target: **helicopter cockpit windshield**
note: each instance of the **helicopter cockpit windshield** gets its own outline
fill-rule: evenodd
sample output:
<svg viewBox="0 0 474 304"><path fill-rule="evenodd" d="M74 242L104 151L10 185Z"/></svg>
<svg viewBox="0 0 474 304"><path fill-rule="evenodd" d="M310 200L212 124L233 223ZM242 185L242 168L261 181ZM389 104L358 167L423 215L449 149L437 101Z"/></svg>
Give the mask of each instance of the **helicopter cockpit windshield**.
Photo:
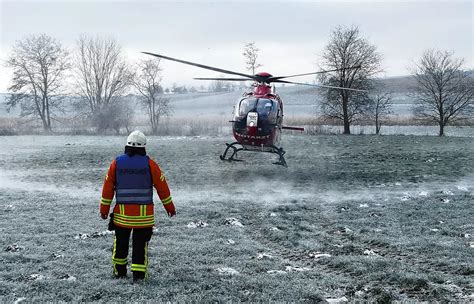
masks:
<svg viewBox="0 0 474 304"><path fill-rule="evenodd" d="M277 104L274 100L263 98L245 98L240 101L238 107L237 116L241 117L245 116L250 112L257 112L260 119L267 119L271 121L275 120L277 115Z"/></svg>

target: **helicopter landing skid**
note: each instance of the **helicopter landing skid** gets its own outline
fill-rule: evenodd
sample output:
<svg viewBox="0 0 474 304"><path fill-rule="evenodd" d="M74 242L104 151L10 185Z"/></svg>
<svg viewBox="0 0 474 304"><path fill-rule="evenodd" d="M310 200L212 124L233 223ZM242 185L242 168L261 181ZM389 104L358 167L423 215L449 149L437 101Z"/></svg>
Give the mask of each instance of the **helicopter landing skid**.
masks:
<svg viewBox="0 0 474 304"><path fill-rule="evenodd" d="M230 144L226 143L226 147L227 146L223 154L221 156L220 154L220 159L224 161L230 161L228 162L235 161L241 161L243 160L236 159L233 157L237 156L237 152L244 150L244 149L241 144L237 142L234 142ZM229 149L231 149L233 150L231 156L229 157L227 157L227 152L228 154ZM238 145L241 147L236 147L236 145Z"/></svg>
<svg viewBox="0 0 474 304"><path fill-rule="evenodd" d="M237 156L237 152L242 151L253 151L251 150L245 149L241 144L237 142L234 142L230 144L226 143L226 148L224 152L220 157L221 160L230 162L233 161L242 161L242 160L234 158ZM275 146L272 146L272 150L266 152L274 153L278 155L279 156L279 160L277 162L273 162L273 164L279 165L283 166L287 168L288 167L286 161L284 157L285 152L283 148L279 148ZM230 149L232 149L232 153L229 158L227 154L227 152L228 154Z"/></svg>
<svg viewBox="0 0 474 304"><path fill-rule="evenodd" d="M279 159L278 162L273 162L273 164L278 165L284 166L286 168L288 167L286 161L284 157L285 152L286 153L283 149L284 148L277 148L276 146L272 146L274 150L271 152L279 155Z"/></svg>

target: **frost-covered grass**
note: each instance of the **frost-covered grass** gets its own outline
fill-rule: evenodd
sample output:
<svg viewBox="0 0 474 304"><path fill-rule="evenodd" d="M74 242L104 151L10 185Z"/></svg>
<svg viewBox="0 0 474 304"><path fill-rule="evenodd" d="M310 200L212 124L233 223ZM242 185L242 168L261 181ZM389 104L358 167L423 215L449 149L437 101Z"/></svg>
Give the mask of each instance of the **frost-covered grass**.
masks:
<svg viewBox="0 0 474 304"><path fill-rule="evenodd" d="M150 137L148 151L159 163L167 176L177 208L177 217L169 220L161 207L157 205L157 226L150 245L150 280L142 285L133 285L130 279L117 281L111 278L110 256L113 236L105 232L106 222L98 218L98 205L102 180L109 162L123 149L124 137L50 136L3 137L0 152L0 302L13 302L23 298L27 302L66 301L102 301L109 302L148 301L259 301L318 302L412 300L466 302L473 300L473 223L474 139L400 136L286 136L282 142L287 152L288 169L272 165L275 157L268 154L249 153L238 155L246 162L224 163L218 158L228 137Z"/></svg>

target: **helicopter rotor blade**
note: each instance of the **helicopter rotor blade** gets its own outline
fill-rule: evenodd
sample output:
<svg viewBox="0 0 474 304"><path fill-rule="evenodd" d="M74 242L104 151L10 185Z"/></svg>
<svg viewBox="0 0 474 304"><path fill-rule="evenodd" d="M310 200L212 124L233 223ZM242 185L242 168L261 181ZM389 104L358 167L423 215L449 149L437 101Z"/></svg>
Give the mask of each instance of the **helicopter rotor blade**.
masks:
<svg viewBox="0 0 474 304"><path fill-rule="evenodd" d="M178 59L158 54L147 52L143 52L141 53L164 59L181 63L193 66L218 72L228 74L240 76L247 77L251 79L255 79L253 75L249 75L237 72L235 72L218 68L205 65L192 62Z"/></svg>
<svg viewBox="0 0 474 304"><path fill-rule="evenodd" d="M359 89L347 88L334 86L315 84L311 84L295 82L288 81L282 80L274 80L271 82L280 83L285 83L292 84L309 86L316 87L325 88L336 89L354 91L363 92L367 92L367 90L363 90Z"/></svg>
<svg viewBox="0 0 474 304"><path fill-rule="evenodd" d="M254 79L244 78L192 78L195 80L213 80L230 81L251 81Z"/></svg>
<svg viewBox="0 0 474 304"><path fill-rule="evenodd" d="M311 75L321 74L338 71L353 69L357 69L361 67L361 65L356 65L358 66L352 66L352 67L329 70L326 70L315 72L299 74L284 76L278 76L270 77L269 80L272 81L284 78L295 77Z"/></svg>

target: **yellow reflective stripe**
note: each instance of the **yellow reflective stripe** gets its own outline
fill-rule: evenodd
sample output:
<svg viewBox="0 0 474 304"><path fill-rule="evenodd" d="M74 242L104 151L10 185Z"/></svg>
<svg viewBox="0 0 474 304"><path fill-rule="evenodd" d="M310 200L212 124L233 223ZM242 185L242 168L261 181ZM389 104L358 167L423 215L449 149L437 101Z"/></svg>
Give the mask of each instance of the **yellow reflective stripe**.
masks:
<svg viewBox="0 0 474 304"><path fill-rule="evenodd" d="M148 264L148 242L145 242L145 252L144 256L145 260L144 259L145 270L146 274L145 272L145 278L148 278L148 272L146 271Z"/></svg>
<svg viewBox="0 0 474 304"><path fill-rule="evenodd" d="M107 205L105 206L111 205L112 200L110 199L101 198L101 204L103 205Z"/></svg>
<svg viewBox="0 0 474 304"><path fill-rule="evenodd" d="M140 216L142 217L146 216L146 205L140 205Z"/></svg>
<svg viewBox="0 0 474 304"><path fill-rule="evenodd" d="M118 265L127 265L128 261L128 259L126 258L121 259L117 258L112 258L113 263L117 264Z"/></svg>
<svg viewBox="0 0 474 304"><path fill-rule="evenodd" d="M165 179L165 177L163 173L161 173L160 180L163 182Z"/></svg>
<svg viewBox="0 0 474 304"><path fill-rule="evenodd" d="M117 264L115 263L114 262L114 261L116 253L116 237L114 237L113 251L112 256L112 263L114 271L114 274L117 275L118 273L118 272L115 266Z"/></svg>
<svg viewBox="0 0 474 304"><path fill-rule="evenodd" d="M119 224L133 226L139 226L144 225L142 226L152 225L154 224L154 220L150 221L138 222L130 221L114 220L114 223Z"/></svg>
<svg viewBox="0 0 474 304"><path fill-rule="evenodd" d="M151 227L155 224L153 223L145 223L141 224L125 223L116 223L116 225L123 225L124 227L133 228L138 228Z"/></svg>
<svg viewBox="0 0 474 304"><path fill-rule="evenodd" d="M131 226L138 226L136 227L143 226L154 225L155 222L153 218L153 220L145 221L139 221L123 220L115 218L114 219L114 223L119 224Z"/></svg>
<svg viewBox="0 0 474 304"><path fill-rule="evenodd" d="M119 218L125 219L138 220L142 220L153 219L154 217L154 215L142 216L132 216L116 214L115 215L114 219L115 218L121 219Z"/></svg>
<svg viewBox="0 0 474 304"><path fill-rule="evenodd" d="M114 223L120 224L129 225L139 226L143 224L144 225L152 225L156 222L154 221L156 220L152 219L144 221L138 221L123 219L114 219Z"/></svg>
<svg viewBox="0 0 474 304"><path fill-rule="evenodd" d="M173 201L172 200L171 194L170 196L162 200L163 205L165 205Z"/></svg>
<svg viewBox="0 0 474 304"><path fill-rule="evenodd" d="M146 266L141 264L132 264L131 266L132 270L141 269L146 269Z"/></svg>
<svg viewBox="0 0 474 304"><path fill-rule="evenodd" d="M134 271L146 272L146 265L140 264L132 264L131 266L131 270Z"/></svg>
<svg viewBox="0 0 474 304"><path fill-rule="evenodd" d="M123 215L125 213L124 210L124 205L123 204L119 204L120 215Z"/></svg>
<svg viewBox="0 0 474 304"><path fill-rule="evenodd" d="M113 251L112 255L112 259L116 258L115 257L116 251L116 237L114 237Z"/></svg>

